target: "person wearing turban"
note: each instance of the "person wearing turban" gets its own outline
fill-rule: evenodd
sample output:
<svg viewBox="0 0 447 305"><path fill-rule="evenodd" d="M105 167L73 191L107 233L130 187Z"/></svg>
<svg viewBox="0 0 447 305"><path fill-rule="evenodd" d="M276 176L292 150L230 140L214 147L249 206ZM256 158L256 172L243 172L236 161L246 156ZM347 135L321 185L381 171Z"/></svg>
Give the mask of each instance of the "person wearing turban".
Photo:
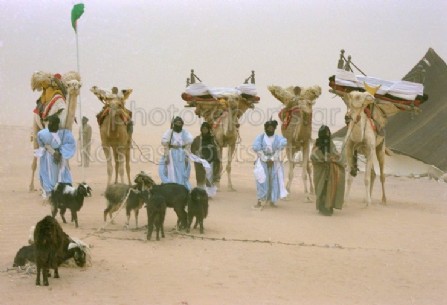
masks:
<svg viewBox="0 0 447 305"><path fill-rule="evenodd" d="M257 154L257 158L255 162L255 174L257 190L257 203L254 208L262 208L262 201L269 203L271 207L276 207L278 199L287 197L287 192L284 185L284 172L281 152L287 146L287 139L280 135L274 135L278 124L276 120L269 120L264 125L264 133L257 136L252 146L253 150Z"/></svg>
<svg viewBox="0 0 447 305"><path fill-rule="evenodd" d="M92 133L92 129L89 123L88 122L89 119L83 115L82 120L82 126L79 130L79 134L78 143L81 143L81 138L82 140L82 145L80 148L81 161L81 165L79 166L89 167L90 160L91 156L90 153L91 149Z"/></svg>
<svg viewBox="0 0 447 305"><path fill-rule="evenodd" d="M189 191L191 187L189 180L191 166L189 160L190 148L193 138L189 132L183 128L184 122L181 117L177 116L172 121L170 129L166 131L162 137L162 141L161 142L164 148L164 153L160 161L158 171L162 183L175 183L184 185Z"/></svg>
<svg viewBox="0 0 447 305"><path fill-rule="evenodd" d="M207 191L209 197L214 197L216 190L215 183L219 181L220 171L220 159L218 154L219 152L215 139L212 133L212 126L207 122L203 122L200 129L201 134L194 139L191 146L191 152L200 159L194 162L196 177L197 187L204 189ZM206 160L208 164L205 165L208 169L205 168L203 160Z"/></svg>
<svg viewBox="0 0 447 305"><path fill-rule="evenodd" d="M57 115L48 116L48 127L39 131L37 134L37 140L39 147L34 153L36 157L40 157L39 176L44 200L48 199L52 191L57 183L66 183L71 185L72 181L72 178L68 162L76 153L76 143L71 131L67 129L59 129L60 121Z"/></svg>
<svg viewBox="0 0 447 305"><path fill-rule="evenodd" d="M316 208L322 215L329 216L333 215L333 209L341 209L344 201L345 179L345 165L332 140L331 139L331 132L328 126L322 125L318 132L318 137L312 151L310 159L313 165L313 174L316 196Z"/></svg>

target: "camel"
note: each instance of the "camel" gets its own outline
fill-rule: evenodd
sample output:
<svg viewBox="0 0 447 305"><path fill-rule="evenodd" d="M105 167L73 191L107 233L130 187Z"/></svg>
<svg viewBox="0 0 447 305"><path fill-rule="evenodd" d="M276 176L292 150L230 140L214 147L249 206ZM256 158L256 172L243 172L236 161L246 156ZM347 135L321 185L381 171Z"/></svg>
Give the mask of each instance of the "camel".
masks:
<svg viewBox="0 0 447 305"><path fill-rule="evenodd" d="M195 75L194 70L191 70L190 78L187 79L187 90L182 94L182 98L191 106L196 108L195 112L198 117L203 117L213 128L212 132L219 148L220 171L222 172L222 153L224 147L228 147L226 171L228 179L228 189L235 192L231 179L231 165L239 135L239 120L246 110L254 108L254 103L258 103L259 99L256 95L254 71L251 71L251 75L245 80L243 85L241 85L236 88L227 88L226 92L222 95L222 88L216 91L204 85L199 78ZM196 79L200 82L196 84Z"/></svg>
<svg viewBox="0 0 447 305"><path fill-rule="evenodd" d="M228 190L235 191L235 189L232 184L231 177L231 165L235 150L237 141L239 137L239 130L238 132L239 125L238 120L246 110L250 107L243 98L235 97L229 97L226 101L222 100L221 101L229 104L225 111L221 112L219 116L214 119L213 116L209 116L207 121L213 128L213 132L216 142L219 147L219 153L221 166L219 167L222 171L222 156L224 147L228 147L227 154L227 163L226 168L228 183Z"/></svg>
<svg viewBox="0 0 447 305"><path fill-rule="evenodd" d="M284 89L278 86L269 86L268 89L276 98L282 102L285 106L281 111L279 115L283 123L281 129L283 135L287 140L286 153L289 165L288 180L286 187L289 194L294 176L294 169L295 165L294 158L295 153L301 151L303 159L302 162L302 177L306 201L311 201L310 194L314 194L314 188L312 178L312 172L311 163L309 162L311 141L312 125L312 108L315 103L317 98L321 95L321 88L317 86L307 88L291 87Z"/></svg>
<svg viewBox="0 0 447 305"><path fill-rule="evenodd" d="M38 132L46 127L46 123L45 118L52 115L57 114L60 119L60 127L71 130L75 117L77 105L77 99L82 85L79 74L73 70L63 75L55 74L55 75L41 71L38 71L32 74L31 85L33 91L37 90L42 92L38 102L41 102L37 106L33 114L32 132L31 139L34 149L38 149L37 136ZM35 191L34 178L37 167L37 157L33 157L31 168L32 170L29 191ZM68 102L66 102L65 97L68 92ZM50 103L53 98L55 99L55 103ZM58 94L61 98L57 98Z"/></svg>
<svg viewBox="0 0 447 305"><path fill-rule="evenodd" d="M366 206L371 205L371 194L373 187L376 174L375 175L373 160L376 155L379 164L380 174L380 179L382 187L382 204L386 204L385 185L385 175L384 171L385 161L385 139L383 135L379 135L375 129L375 123L371 117L367 115L367 107L375 102L374 92L365 92L353 91L345 95L341 96L348 107L348 112L346 116L349 121L349 123L344 145L346 159L347 161L347 170L350 174L347 179L347 187L345 197L345 202L349 202L349 197L354 174L355 176L356 170L354 151L364 155L366 159L364 180L365 188L365 194ZM377 118L382 117L381 126L386 125L386 119L384 116L376 115Z"/></svg>
<svg viewBox="0 0 447 305"><path fill-rule="evenodd" d="M95 86L90 89L100 100L104 105L103 110L97 115L98 119L102 146L107 162L107 185L111 184L113 170L112 157L115 162L115 183L118 183L118 174L122 183L124 183L124 162L125 164L128 183L131 186L130 173L130 150L132 138L131 133L128 129L131 117L130 111L125 108L125 102L131 93L133 89L127 89L120 92L114 87L111 94Z"/></svg>

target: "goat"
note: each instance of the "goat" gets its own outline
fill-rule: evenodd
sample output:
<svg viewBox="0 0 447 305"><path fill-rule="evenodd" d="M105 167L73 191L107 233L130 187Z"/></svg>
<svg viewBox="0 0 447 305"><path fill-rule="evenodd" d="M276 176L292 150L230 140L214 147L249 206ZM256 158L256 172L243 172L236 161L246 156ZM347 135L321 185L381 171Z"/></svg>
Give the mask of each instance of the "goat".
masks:
<svg viewBox="0 0 447 305"><path fill-rule="evenodd" d="M73 255L77 262L85 261L85 256L83 255L79 256L74 254L77 252L74 250L75 246L71 245L71 240L67 234L62 229L56 219L51 216L46 216L36 224L34 232L34 241L35 259L37 270L36 285L40 285L40 275L42 271L43 285L47 286L49 285L48 281L49 269L54 269L54 278L59 278L58 267L63 261L65 261L68 255Z"/></svg>
<svg viewBox="0 0 447 305"><path fill-rule="evenodd" d="M63 255L58 262L59 266L67 261L72 258L77 266L82 267L86 265L88 254L88 245L79 240L73 239L69 237L70 242L68 246L64 251ZM28 262L35 263L35 244L31 244L21 247L17 252L13 263L13 267L21 267L25 266Z"/></svg>
<svg viewBox="0 0 447 305"><path fill-rule="evenodd" d="M167 207L173 208L177 215L177 229L181 230L187 227L187 214L185 210L188 200L189 193L188 189L184 186L180 184L172 183L166 183L159 185L153 185L150 191L150 196L158 195L164 197Z"/></svg>
<svg viewBox="0 0 447 305"><path fill-rule="evenodd" d="M26 262L31 262L35 263L35 252L34 245L28 245L21 247L16 254L15 259L14 257L13 267L19 267L24 266L28 263Z"/></svg>
<svg viewBox="0 0 447 305"><path fill-rule="evenodd" d="M127 218L125 227L128 228L129 227L131 211L134 211L135 218L136 228L138 228L138 219L139 211L142 207L144 203L141 193L137 186L130 186L126 184L122 184L118 183L118 184L109 185L105 192L105 196L107 200L107 206L104 212L104 222L108 221L107 220L107 215L109 215L112 220L112 213L117 211L124 200L125 200L126 214Z"/></svg>
<svg viewBox="0 0 447 305"><path fill-rule="evenodd" d="M62 220L66 224L65 214L66 208L70 209L71 213L72 219L75 223L75 227L78 228L78 221L77 212L82 208L85 197L90 197L92 189L84 182L79 184L77 188L72 187L70 184L64 183L58 183L55 187L51 194L50 198L51 206L51 212L53 217L55 217L59 208Z"/></svg>
<svg viewBox="0 0 447 305"><path fill-rule="evenodd" d="M206 191L200 188L194 188L191 192L188 201L188 222L186 232L189 233L193 218L195 217L196 221L194 225L194 230L199 223L200 227L200 233L202 234L204 233L203 220L207 217L208 213L208 196Z"/></svg>
<svg viewBox="0 0 447 305"><path fill-rule="evenodd" d="M147 231L147 240L150 240L151 238L154 227L155 225L156 235L156 240L160 240L159 234L161 230L161 237L163 238L165 237L164 230L164 223L166 211L166 202L165 197L160 195L156 194L149 195L149 191L143 191L144 200L146 203L147 216L148 220Z"/></svg>
<svg viewBox="0 0 447 305"><path fill-rule="evenodd" d="M136 226L138 229L138 219L139 211L142 207L144 203L141 191L145 189L150 189L155 183L148 175L141 171L136 177L134 181L136 184L132 186L120 183L108 185L104 195L107 201L107 206L104 212L104 222L107 222L107 214L112 219L112 214L118 210L125 199L127 220L126 223L126 229L129 225L131 211L134 211Z"/></svg>

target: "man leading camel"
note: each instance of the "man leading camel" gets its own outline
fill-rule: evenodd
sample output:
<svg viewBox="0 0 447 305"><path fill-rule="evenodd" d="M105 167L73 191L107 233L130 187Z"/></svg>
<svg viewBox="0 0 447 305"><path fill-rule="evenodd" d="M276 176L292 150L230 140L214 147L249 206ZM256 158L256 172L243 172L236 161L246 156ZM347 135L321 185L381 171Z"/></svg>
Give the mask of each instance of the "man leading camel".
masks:
<svg viewBox="0 0 447 305"><path fill-rule="evenodd" d="M177 116L172 120L171 129L167 130L164 134L161 142L164 148L164 154L160 161L159 168L159 176L163 183L176 183L184 185L187 189L192 189L189 181L190 172L191 168L188 156L190 153L190 147L194 137L186 130L182 128L184 124L183 119Z"/></svg>
<svg viewBox="0 0 447 305"><path fill-rule="evenodd" d="M55 115L48 117L48 127L42 130L37 133L37 140L39 148L35 150L35 156L40 158L39 174L42 190L43 199L47 199L57 183L72 183L72 176L68 164L68 160L74 156L76 152L76 145L75 140L70 130L66 129L59 129L60 119Z"/></svg>
<svg viewBox="0 0 447 305"><path fill-rule="evenodd" d="M79 129L79 139L78 141L80 144L82 139L82 146L79 148L81 149L80 154L81 158L81 162L80 166L86 167L90 167L89 166L91 156L90 155L91 145L92 129L90 125L89 123L88 125L88 118L84 116L82 118L82 128Z"/></svg>
<svg viewBox="0 0 447 305"><path fill-rule="evenodd" d="M276 207L278 199L287 197L287 192L284 185L284 173L283 164L281 158L281 151L287 146L287 141L282 135L275 135L275 130L278 124L276 120L269 120L264 125L265 132L257 136L252 146L258 157L255 163L255 170L258 201L254 208L262 208L261 202L264 201L269 202L270 206Z"/></svg>

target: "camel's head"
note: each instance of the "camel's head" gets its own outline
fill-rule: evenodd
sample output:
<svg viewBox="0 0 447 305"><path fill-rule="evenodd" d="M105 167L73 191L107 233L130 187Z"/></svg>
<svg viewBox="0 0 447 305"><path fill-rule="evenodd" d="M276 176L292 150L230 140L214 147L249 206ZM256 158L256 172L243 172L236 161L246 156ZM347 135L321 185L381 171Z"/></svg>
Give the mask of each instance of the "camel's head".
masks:
<svg viewBox="0 0 447 305"><path fill-rule="evenodd" d="M106 100L107 105L112 109L116 110L120 109L124 109L124 104L125 104L122 98L114 97Z"/></svg>
<svg viewBox="0 0 447 305"><path fill-rule="evenodd" d="M71 95L79 95L80 89L82 85L83 84L79 81L74 79L67 82L66 83L67 92Z"/></svg>
<svg viewBox="0 0 447 305"><path fill-rule="evenodd" d="M353 110L361 110L363 109L370 104L374 102L374 96L371 94L367 92L352 91L346 95L346 103L348 107L349 108Z"/></svg>
<svg viewBox="0 0 447 305"><path fill-rule="evenodd" d="M315 104L315 100L302 99L298 99L300 100L297 100L297 105L299 109L305 113L310 114L312 113L312 109L314 104Z"/></svg>

